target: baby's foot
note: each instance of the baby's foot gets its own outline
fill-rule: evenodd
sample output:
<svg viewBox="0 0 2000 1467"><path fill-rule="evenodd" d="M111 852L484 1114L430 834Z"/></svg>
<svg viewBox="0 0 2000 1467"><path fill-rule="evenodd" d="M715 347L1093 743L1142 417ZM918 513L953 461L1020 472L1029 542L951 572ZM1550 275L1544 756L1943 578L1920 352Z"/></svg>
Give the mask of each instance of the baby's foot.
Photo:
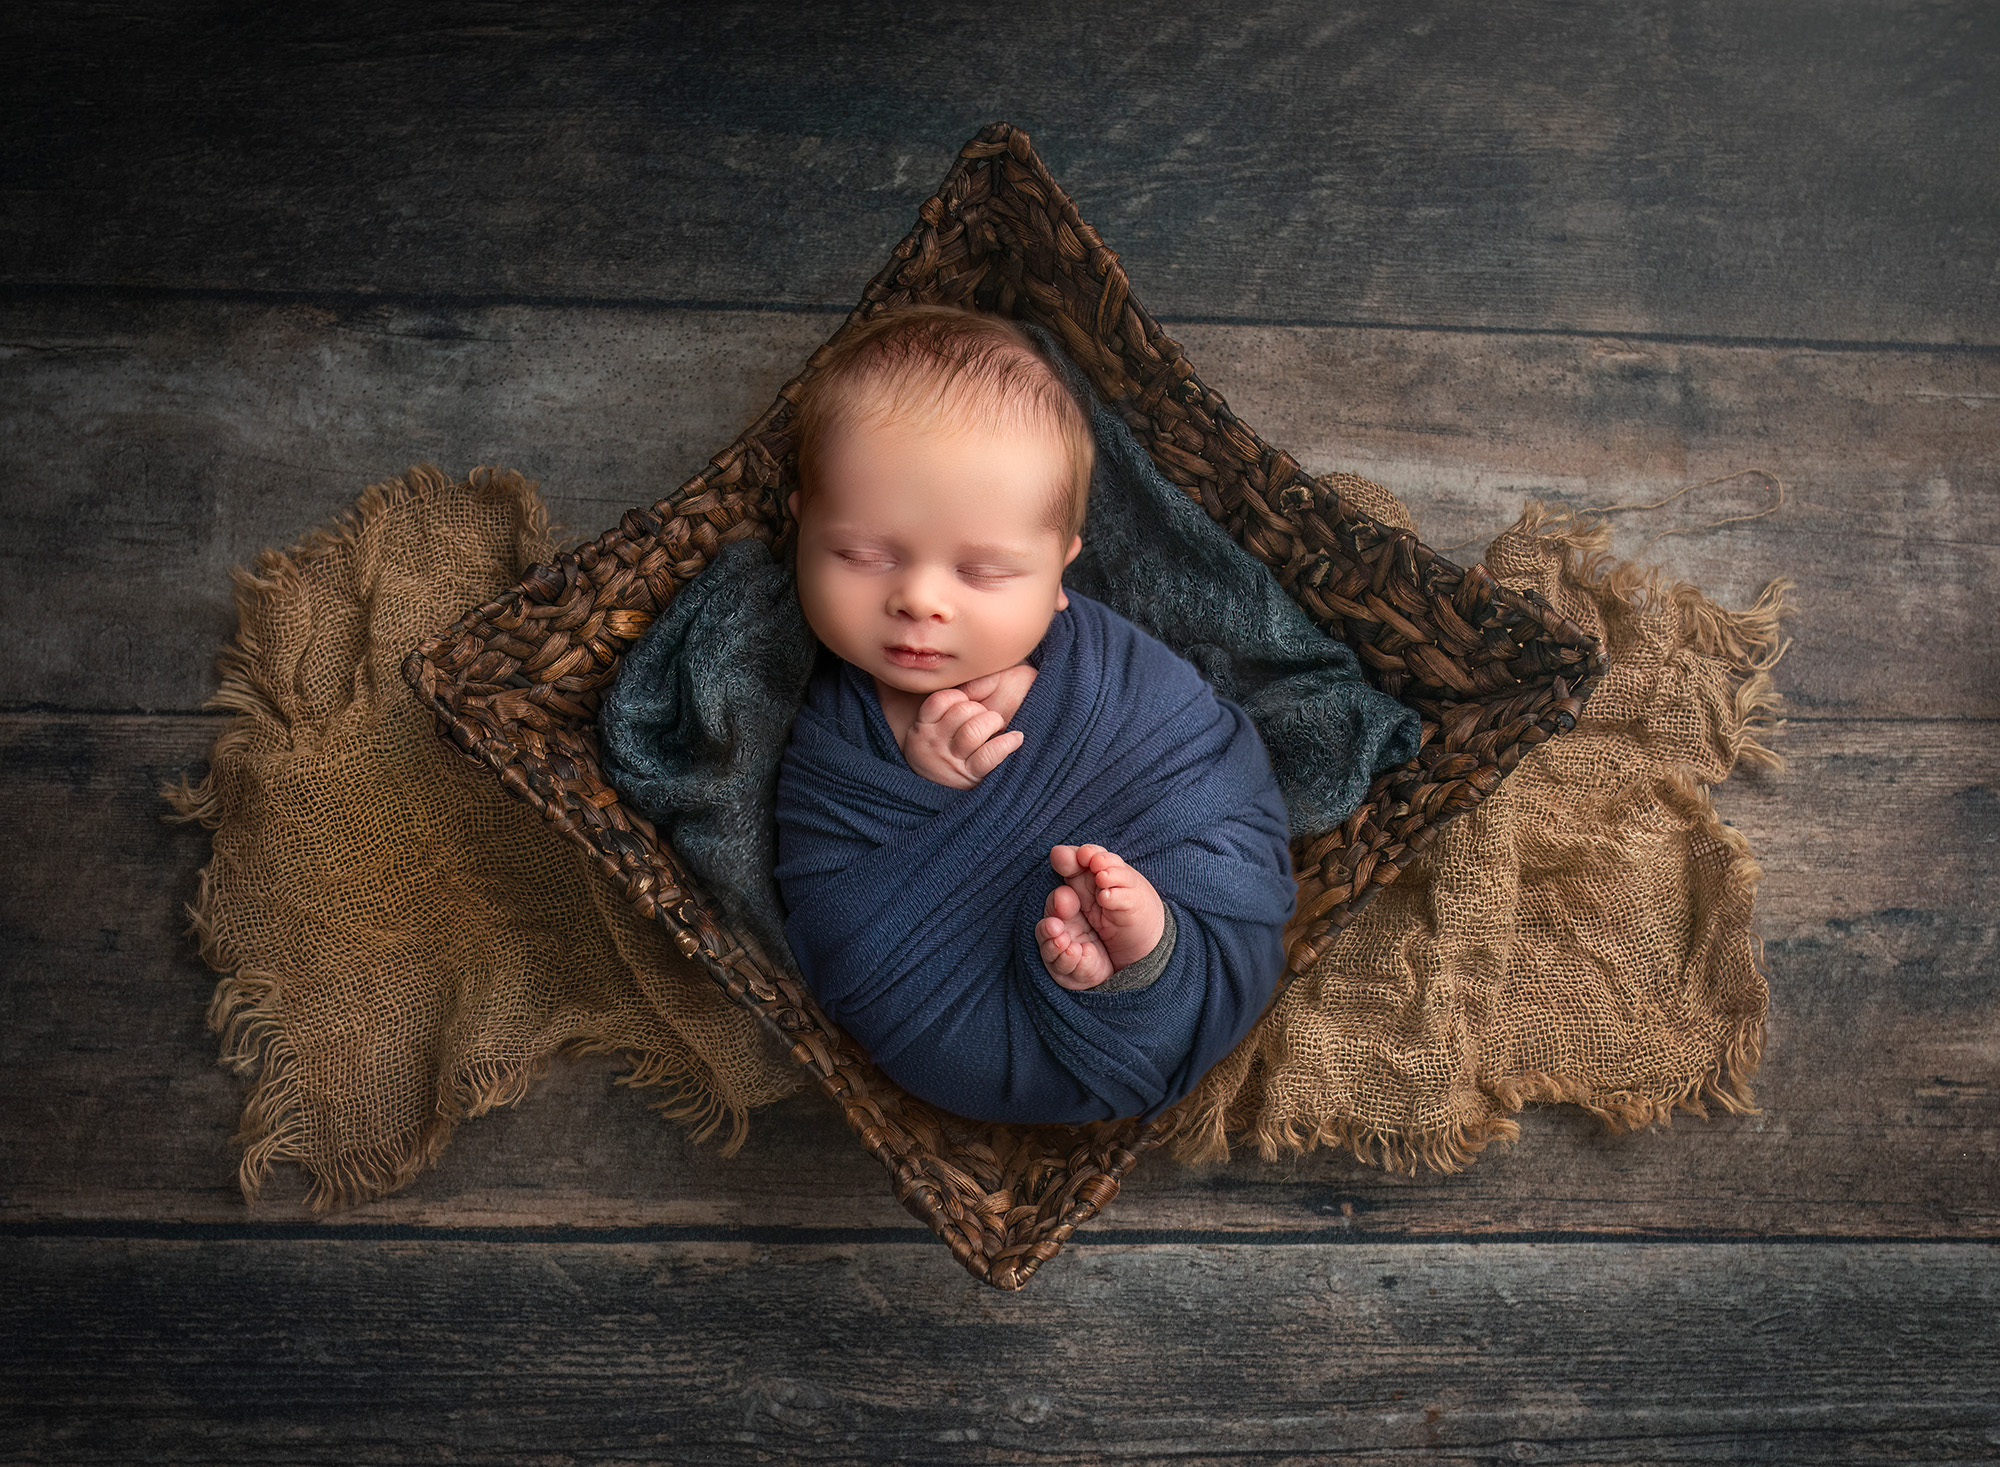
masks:
<svg viewBox="0 0 2000 1467"><path fill-rule="evenodd" d="M1146 878L1111 851L1093 844L1080 846L1059 845L1051 848L1050 865L1065 882L1051 891L1036 932L1040 954L1052 978L1062 987L1078 992L1099 985L1116 972L1152 952L1165 931L1165 904Z"/></svg>

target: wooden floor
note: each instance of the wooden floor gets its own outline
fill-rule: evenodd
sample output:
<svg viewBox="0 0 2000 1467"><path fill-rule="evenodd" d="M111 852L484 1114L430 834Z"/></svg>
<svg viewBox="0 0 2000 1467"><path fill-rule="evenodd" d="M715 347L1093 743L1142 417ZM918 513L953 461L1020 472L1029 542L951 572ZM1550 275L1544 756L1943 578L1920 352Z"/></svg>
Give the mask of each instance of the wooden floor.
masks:
<svg viewBox="0 0 2000 1467"><path fill-rule="evenodd" d="M1988 4L1273 4L1220 24L1202 7L524 4L420 6L16 5L0 16L8 72L0 196L0 850L0 1459L27 1461L1766 1462L2000 1461L2000 181L2000 13ZM1757 1113L1611 1139L1573 1110L1529 1113L1520 1143L1455 1176L1391 1177L1339 1157L1191 1170L1150 1159L1108 1213L1018 1296L978 1287L892 1202L884 1178L813 1095L761 1112L741 1156L694 1147L591 1062L560 1070L518 1109L467 1125L437 1170L399 1196L316 1223L292 1177L247 1210L228 1143L243 1096L201 1024L211 978L182 932L206 837L162 822L158 785L201 762L222 721L201 709L233 620L227 571L414 461L521 468L579 534L659 496L730 439L844 313L968 135L997 117L1021 124L1205 375L1249 423L1314 469L1356 469L1404 495L1432 544L1476 549L1532 496L1576 506L1640 500L1753 465L1783 475L1791 499L1775 517L1660 541L1651 554L1733 606L1782 573L1799 581L1783 776L1732 779L1719 802L1760 854L1773 1015ZM1623 524L1621 546L1763 505L1742 480Z"/></svg>

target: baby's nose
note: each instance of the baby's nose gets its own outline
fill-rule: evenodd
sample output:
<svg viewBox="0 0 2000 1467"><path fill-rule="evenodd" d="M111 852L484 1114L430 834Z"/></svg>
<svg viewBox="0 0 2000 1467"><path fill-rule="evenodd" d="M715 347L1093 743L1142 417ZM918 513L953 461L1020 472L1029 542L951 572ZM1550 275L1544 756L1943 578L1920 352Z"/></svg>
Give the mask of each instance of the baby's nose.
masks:
<svg viewBox="0 0 2000 1467"><path fill-rule="evenodd" d="M953 613L950 599L937 577L918 574L902 579L892 591L888 608L892 615L906 616L916 620L952 621Z"/></svg>

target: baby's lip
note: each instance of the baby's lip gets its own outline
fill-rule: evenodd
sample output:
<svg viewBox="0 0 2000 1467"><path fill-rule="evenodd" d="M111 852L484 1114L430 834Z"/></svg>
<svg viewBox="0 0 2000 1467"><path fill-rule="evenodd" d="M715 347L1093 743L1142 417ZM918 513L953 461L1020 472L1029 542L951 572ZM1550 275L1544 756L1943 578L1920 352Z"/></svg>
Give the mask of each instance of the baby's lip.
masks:
<svg viewBox="0 0 2000 1467"><path fill-rule="evenodd" d="M951 655L941 649L913 646L906 644L885 645L884 651L889 660L901 666L917 668L932 667Z"/></svg>

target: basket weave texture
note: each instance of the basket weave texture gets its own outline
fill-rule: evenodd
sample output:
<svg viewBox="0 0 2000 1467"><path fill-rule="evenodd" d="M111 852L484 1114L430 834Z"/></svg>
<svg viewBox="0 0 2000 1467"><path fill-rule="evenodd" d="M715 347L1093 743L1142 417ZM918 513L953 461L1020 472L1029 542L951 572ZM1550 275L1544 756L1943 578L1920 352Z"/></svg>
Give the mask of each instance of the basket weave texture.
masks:
<svg viewBox="0 0 2000 1467"><path fill-rule="evenodd" d="M1311 967L1355 913L1428 845L1442 824L1490 795L1527 750L1572 726L1603 664L1596 642L1539 598L1502 588L1482 567L1461 568L1357 509L1347 496L1365 482L1338 473L1316 481L1236 417L1131 293L1117 256L1084 221L1017 128L997 122L970 141L840 331L891 305L938 301L1015 315L1050 329L1147 447L1158 467L1265 564L1316 623L1354 648L1376 685L1421 713L1423 747L1411 763L1376 778L1366 802L1337 830L1293 846L1299 905L1287 934L1289 978ZM695 477L649 509L633 509L595 541L532 569L515 588L414 649L403 671L448 738L575 843L732 996L774 1024L867 1149L890 1171L897 1199L932 1228L969 1272L997 1288L1018 1288L1113 1197L1140 1155L1170 1134L1174 1118L1028 1128L966 1121L904 1095L819 1008L799 978L724 919L648 821L623 805L600 771L593 720L626 649L726 542L753 536L786 553L792 528L784 506L793 484L791 406L828 349L823 345L757 420Z"/></svg>

